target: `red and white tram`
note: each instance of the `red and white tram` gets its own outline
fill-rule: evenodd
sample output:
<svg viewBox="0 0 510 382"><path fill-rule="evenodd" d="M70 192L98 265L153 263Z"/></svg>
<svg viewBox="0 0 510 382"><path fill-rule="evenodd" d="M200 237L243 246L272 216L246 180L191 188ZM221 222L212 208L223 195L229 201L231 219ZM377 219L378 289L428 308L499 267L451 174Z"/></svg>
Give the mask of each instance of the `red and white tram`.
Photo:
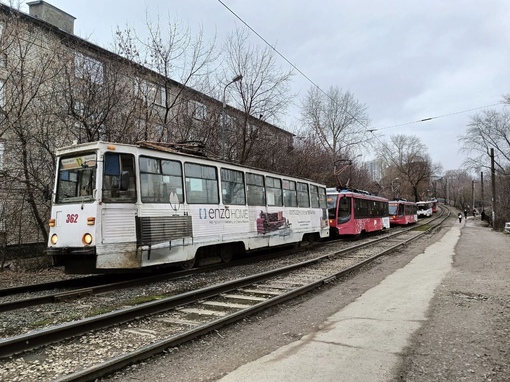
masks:
<svg viewBox="0 0 510 382"><path fill-rule="evenodd" d="M413 224L418 221L417 211L417 207L416 203L408 201L402 200L397 200L393 201L389 201L389 209L390 225L404 225Z"/></svg>
<svg viewBox="0 0 510 382"><path fill-rule="evenodd" d="M327 199L329 222L331 234L340 236L345 235L357 235L364 233L379 231L390 227L388 212L388 200L384 198L372 195L362 192L357 192L349 190L343 190L339 191L334 188L327 188Z"/></svg>
<svg viewBox="0 0 510 382"><path fill-rule="evenodd" d="M184 268L193 266L197 257L212 256L227 263L235 253L259 248L311 241L329 236L325 186L311 181L209 159L203 156L183 153L158 144L143 142L136 145L92 142L67 147L57 150L57 165L47 253L70 273L104 272L176 264Z"/></svg>

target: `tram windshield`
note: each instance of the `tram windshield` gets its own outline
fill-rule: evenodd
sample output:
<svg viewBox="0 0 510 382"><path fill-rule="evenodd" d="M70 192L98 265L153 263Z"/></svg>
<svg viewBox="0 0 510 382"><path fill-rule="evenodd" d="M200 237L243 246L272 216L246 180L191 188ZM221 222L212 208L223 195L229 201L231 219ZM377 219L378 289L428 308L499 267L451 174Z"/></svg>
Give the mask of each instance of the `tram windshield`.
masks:
<svg viewBox="0 0 510 382"><path fill-rule="evenodd" d="M87 154L78 156L62 158L59 160L57 186L56 203L70 203L90 201L94 200L94 196L97 163L96 154Z"/></svg>
<svg viewBox="0 0 510 382"><path fill-rule="evenodd" d="M338 225L346 222L350 220L351 212L351 198L343 196L340 196L340 199L338 203L338 217L337 214L337 205L338 195L327 195L327 201L328 215L329 219L336 219Z"/></svg>
<svg viewBox="0 0 510 382"><path fill-rule="evenodd" d="M328 215L329 219L335 219L336 217L336 207L338 195L327 195L327 203Z"/></svg>
<svg viewBox="0 0 510 382"><path fill-rule="evenodd" d="M432 207L427 204L423 203L419 204L421 203L417 204L418 211L419 210L426 210Z"/></svg>
<svg viewBox="0 0 510 382"><path fill-rule="evenodd" d="M392 205L391 203L389 206L389 215L395 215L397 214L398 206L397 204Z"/></svg>

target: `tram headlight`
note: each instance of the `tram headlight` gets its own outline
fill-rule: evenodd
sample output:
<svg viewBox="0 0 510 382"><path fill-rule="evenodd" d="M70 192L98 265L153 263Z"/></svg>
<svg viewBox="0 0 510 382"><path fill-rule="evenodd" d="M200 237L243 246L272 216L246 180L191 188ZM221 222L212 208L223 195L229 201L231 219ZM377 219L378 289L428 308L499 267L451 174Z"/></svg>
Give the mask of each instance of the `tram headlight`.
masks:
<svg viewBox="0 0 510 382"><path fill-rule="evenodd" d="M52 235L50 240L52 245L56 245L58 241L58 237L57 234L54 234Z"/></svg>
<svg viewBox="0 0 510 382"><path fill-rule="evenodd" d="M90 245L92 243L93 239L91 234L87 233L83 235L82 240L83 244L86 245Z"/></svg>

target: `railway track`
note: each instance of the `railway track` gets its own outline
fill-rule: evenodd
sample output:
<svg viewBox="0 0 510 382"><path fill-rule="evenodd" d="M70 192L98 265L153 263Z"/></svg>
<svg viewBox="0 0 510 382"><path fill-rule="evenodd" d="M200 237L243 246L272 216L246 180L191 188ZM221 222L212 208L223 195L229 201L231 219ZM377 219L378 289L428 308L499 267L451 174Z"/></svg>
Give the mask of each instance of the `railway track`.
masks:
<svg viewBox="0 0 510 382"><path fill-rule="evenodd" d="M140 273L132 274L95 275L45 283L20 286L11 288L0 289L0 313L46 304L56 303L86 296L101 294L117 290L177 279L198 273L207 272L228 267L236 266L275 257L274 253L269 255L255 256L229 264L215 264L189 270L169 273L147 274ZM398 235L405 231L427 223L423 221L414 226L395 230L391 235ZM281 251L280 256L286 256L297 250ZM1 297L12 296L7 300L2 302ZM35 296L30 295L45 291Z"/></svg>
<svg viewBox="0 0 510 382"><path fill-rule="evenodd" d="M59 325L0 340L0 370L7 370L5 375L0 371L0 379L13 377L7 373L20 363L35 360L27 366L27 370L41 369L44 373L44 380L73 381L88 381L108 374L226 325L242 319L254 313L302 294L329 283L379 257L398 249L427 232L416 230L401 230L400 235L388 235L339 251L332 250L335 245L325 246L321 255L313 259L267 271L197 290L192 290L169 297L114 311L86 319ZM431 229L440 224L445 216L426 221ZM66 354L74 355L69 359Z"/></svg>

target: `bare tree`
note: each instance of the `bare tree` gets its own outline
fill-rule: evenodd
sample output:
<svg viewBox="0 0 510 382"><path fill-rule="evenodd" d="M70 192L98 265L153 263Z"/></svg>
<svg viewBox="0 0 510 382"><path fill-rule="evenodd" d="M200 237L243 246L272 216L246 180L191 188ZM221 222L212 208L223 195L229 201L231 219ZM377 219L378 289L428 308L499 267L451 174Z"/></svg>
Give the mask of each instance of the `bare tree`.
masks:
<svg viewBox="0 0 510 382"><path fill-rule="evenodd" d="M52 159L46 146L41 147L40 143L51 136L45 135L50 127L57 133L54 128L54 104L50 104L55 100L51 84L58 77L61 67L54 53L60 44L45 36L43 30L28 27L26 22L18 13L13 12L2 20L4 24L2 39L2 59L7 77L0 85L1 94L0 115L1 136L5 151L1 174L4 194L17 196L18 200L13 197L6 200L19 205L15 215L19 217L19 222L10 222L17 225L19 232L23 232L23 237L14 234L16 230L13 226L6 229L11 236L6 240L14 240L18 236L17 242L34 242L47 240L47 220L49 205L43 196L45 188L53 180ZM10 204L7 209L12 211Z"/></svg>
<svg viewBox="0 0 510 382"><path fill-rule="evenodd" d="M352 154L355 149L364 146L368 141L368 131L366 127L369 122L366 106L355 99L353 94L349 92L342 92L340 89L332 87L325 93L316 87L312 87L308 92L307 96L302 103L302 118L303 122L308 129L314 133L318 140L325 150L330 155L331 163L343 157L347 157Z"/></svg>
<svg viewBox="0 0 510 382"><path fill-rule="evenodd" d="M173 22L170 16L168 16L169 23L164 27L158 18L155 22L146 16L146 29L148 33L148 38L140 38L134 29L117 30L115 49L116 53L146 68L153 70L161 76L152 83L137 78L136 67L132 74L138 94L143 94L147 104L152 106L157 103L158 107L145 108L142 120L158 126L159 133L155 140L159 141L174 140L188 140L192 138L185 119L189 111L188 99L184 96L186 87L191 87L208 92L208 77L211 71L211 66L215 61L217 57L215 50L215 37L209 42L205 41L202 28L194 38L189 28L182 28L178 22Z"/></svg>
<svg viewBox="0 0 510 382"><path fill-rule="evenodd" d="M225 97L232 96L236 107L244 112L244 118L240 120L229 120L227 124L227 135L226 142L228 159L243 163L267 167L266 160L285 148L278 139L278 131L271 131L264 125L251 122L250 116L274 124L281 122L293 97L290 91L290 81L293 75L291 70L285 70L278 66L274 51L269 47L252 46L249 42L247 29L237 29L227 38L224 49L226 68L222 81L221 91ZM237 75L242 75L242 81L238 81L227 86Z"/></svg>
<svg viewBox="0 0 510 382"><path fill-rule="evenodd" d="M460 170L449 170L445 172L444 178L448 179L448 188L449 202L459 209L463 210L468 208L472 203L472 178L467 171L459 169Z"/></svg>
<svg viewBox="0 0 510 382"><path fill-rule="evenodd" d="M427 152L427 148L417 136L398 135L390 136L390 142L387 144L381 141L379 159L383 161L386 165L387 170L391 173L391 178L399 177L402 187L405 187L405 183L410 186L415 201L419 201L421 198L426 196L426 190L429 185L431 177L434 173L435 169Z"/></svg>
<svg viewBox="0 0 510 382"><path fill-rule="evenodd" d="M134 86L134 82L129 65L122 65L116 60L107 60L103 61L87 53L86 47L76 46L76 52L63 49L60 53L60 59L64 64L61 77L53 84L60 94L62 109L59 114L61 122L70 137L77 142L86 142L104 140L128 143L134 143L139 140L144 139L152 133L153 125L147 117L147 109L152 108L152 103L147 102L146 94L142 93Z"/></svg>
<svg viewBox="0 0 510 382"><path fill-rule="evenodd" d="M510 201L508 196L510 191L510 113L506 110L499 112L492 110L487 110L472 116L465 135L461 136L459 140L462 144L462 152L469 154L469 158L465 161L464 166L468 169L479 171L486 170L490 173L491 169L491 150L494 149L494 163L496 191L495 195L492 195L492 199L495 204L497 212L496 219L493 223L494 228L503 226L504 222L510 220ZM510 95L505 95L503 98L505 104L510 104Z"/></svg>
<svg viewBox="0 0 510 382"><path fill-rule="evenodd" d="M503 110L501 113L494 110L487 110L471 117L466 134L460 137L459 140L462 144L462 151L471 156L465 161L464 166L470 169L490 168L490 155L491 147L495 151L495 166L500 174L508 175L506 168L510 162L510 112ZM510 95L505 98L506 102L510 103Z"/></svg>

